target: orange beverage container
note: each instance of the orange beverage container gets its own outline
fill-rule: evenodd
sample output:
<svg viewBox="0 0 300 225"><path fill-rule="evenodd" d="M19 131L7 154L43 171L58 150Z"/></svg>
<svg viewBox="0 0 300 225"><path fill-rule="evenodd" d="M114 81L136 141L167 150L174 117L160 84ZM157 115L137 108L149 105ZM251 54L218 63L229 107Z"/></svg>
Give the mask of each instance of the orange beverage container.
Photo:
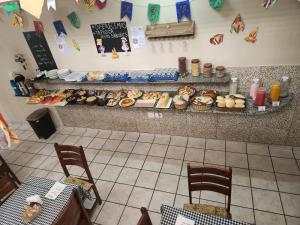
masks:
<svg viewBox="0 0 300 225"><path fill-rule="evenodd" d="M271 87L270 96L270 100L271 102L278 101L280 96L281 88L281 86L279 82L274 83Z"/></svg>

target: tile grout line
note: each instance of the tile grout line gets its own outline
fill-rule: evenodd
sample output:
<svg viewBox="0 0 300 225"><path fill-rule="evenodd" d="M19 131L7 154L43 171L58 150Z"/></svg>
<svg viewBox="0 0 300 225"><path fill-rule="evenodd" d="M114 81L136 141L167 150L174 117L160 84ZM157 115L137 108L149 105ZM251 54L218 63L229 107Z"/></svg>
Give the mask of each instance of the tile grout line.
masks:
<svg viewBox="0 0 300 225"><path fill-rule="evenodd" d="M147 158L148 154L147 154L147 155L144 161L143 160L143 165L142 165L140 170L139 171L138 175L135 181L134 185L132 185L132 188L127 200L125 204L125 206L122 212L117 224L120 224L122 217L127 206L130 207L132 206L128 206L128 202L132 194L138 180L138 176L139 177L143 167ZM122 172L125 167L126 169L125 165L127 162L129 158L129 155L122 169ZM134 147L132 149L130 154L131 154L133 150L138 142L138 141L136 141ZM153 140L148 151L149 154L149 152L150 150L154 140L154 137ZM152 199L152 195L149 203L149 206L147 208L149 207ZM115 182L116 184L118 179L118 177ZM153 188L153 192L154 194L154 190ZM119 175L120 176L121 172ZM137 139L139 140L139 138ZM140 135L139 136L140 138ZM158 181L158 178L157 179Z"/></svg>
<svg viewBox="0 0 300 225"><path fill-rule="evenodd" d="M275 178L276 184L278 191L278 193L280 201L281 207L285 222L287 224L286 216L285 213L282 201L280 190L278 184L277 177L275 172L276 172L274 168L273 158L272 158L270 150L270 145L268 145L268 149L271 159L272 167L274 172L274 176Z"/></svg>
<svg viewBox="0 0 300 225"><path fill-rule="evenodd" d="M253 190L251 175L250 166L248 154L248 143L246 143L246 151L248 166L248 172L249 176L250 188L252 203L252 210L253 214L254 224L256 223L256 219L254 203Z"/></svg>

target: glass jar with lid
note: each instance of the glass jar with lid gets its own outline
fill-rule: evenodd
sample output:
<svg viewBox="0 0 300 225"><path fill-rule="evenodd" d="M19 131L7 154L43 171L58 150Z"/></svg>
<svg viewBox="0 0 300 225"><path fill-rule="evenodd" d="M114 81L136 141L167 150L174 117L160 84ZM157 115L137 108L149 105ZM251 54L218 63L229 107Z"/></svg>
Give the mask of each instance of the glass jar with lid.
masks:
<svg viewBox="0 0 300 225"><path fill-rule="evenodd" d="M224 77L225 73L225 67L223 66L217 66L216 69L216 77L220 78Z"/></svg>
<svg viewBox="0 0 300 225"><path fill-rule="evenodd" d="M281 88L280 97L287 97L289 94L290 82L290 78L287 76L282 76L280 83L281 84Z"/></svg>
<svg viewBox="0 0 300 225"><path fill-rule="evenodd" d="M204 64L203 73L204 77L209 78L211 77L212 73L212 64L210 63L206 63Z"/></svg>
<svg viewBox="0 0 300 225"><path fill-rule="evenodd" d="M186 76L187 74L187 68L186 61L186 57L179 57L178 61L179 73L180 76Z"/></svg>
<svg viewBox="0 0 300 225"><path fill-rule="evenodd" d="M238 78L234 77L232 77L231 80L230 85L230 89L229 93L230 95L237 94L238 84Z"/></svg>
<svg viewBox="0 0 300 225"><path fill-rule="evenodd" d="M198 59L192 59L191 64L191 72L192 76L199 76L200 74L200 60Z"/></svg>

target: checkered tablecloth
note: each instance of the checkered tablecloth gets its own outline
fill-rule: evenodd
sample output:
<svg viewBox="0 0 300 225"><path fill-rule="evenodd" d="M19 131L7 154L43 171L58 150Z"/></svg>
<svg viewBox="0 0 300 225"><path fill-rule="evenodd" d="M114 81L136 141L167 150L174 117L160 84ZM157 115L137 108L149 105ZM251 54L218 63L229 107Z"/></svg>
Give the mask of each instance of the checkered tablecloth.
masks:
<svg viewBox="0 0 300 225"><path fill-rule="evenodd" d="M161 221L161 225L175 225L177 217L179 214L194 221L195 221L195 225L249 225L248 223L233 221L235 220L229 220L213 216L205 215L206 214L197 213L189 211L182 209L176 208L169 206L165 205L161 205L161 214L162 212Z"/></svg>
<svg viewBox="0 0 300 225"><path fill-rule="evenodd" d="M29 177L19 188L16 192L14 192L4 204L0 206L0 225L24 225L23 220L24 206L26 203L26 197L37 194L41 197L43 201L42 212L35 220L30 223L30 225L51 225L55 220L62 212L71 195L72 191L76 186L68 185L63 191L55 200L51 200L44 197L49 190L54 185L55 181L50 180L43 178L33 177Z"/></svg>

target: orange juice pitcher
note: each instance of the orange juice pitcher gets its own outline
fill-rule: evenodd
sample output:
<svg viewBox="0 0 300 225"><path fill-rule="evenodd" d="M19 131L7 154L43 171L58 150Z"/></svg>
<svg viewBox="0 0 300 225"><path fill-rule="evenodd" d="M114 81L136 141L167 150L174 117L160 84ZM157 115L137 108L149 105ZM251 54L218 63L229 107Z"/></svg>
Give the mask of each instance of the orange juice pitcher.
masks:
<svg viewBox="0 0 300 225"><path fill-rule="evenodd" d="M270 100L271 102L278 101L279 99L280 94L281 90L281 86L279 82L274 83L271 87L270 96Z"/></svg>

